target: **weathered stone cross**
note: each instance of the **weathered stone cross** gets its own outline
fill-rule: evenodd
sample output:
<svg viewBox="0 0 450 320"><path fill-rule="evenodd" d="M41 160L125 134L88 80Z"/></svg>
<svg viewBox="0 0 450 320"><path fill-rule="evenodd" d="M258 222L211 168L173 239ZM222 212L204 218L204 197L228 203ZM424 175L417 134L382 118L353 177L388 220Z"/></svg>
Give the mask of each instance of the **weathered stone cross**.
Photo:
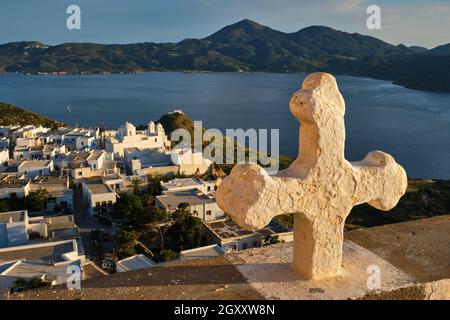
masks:
<svg viewBox="0 0 450 320"><path fill-rule="evenodd" d="M353 206L363 203L367 203L380 210L389 210L395 206L406 190L407 178L404 169L389 155L380 151L372 151L362 161L350 163L344 157L345 128L344 123L345 104L333 76L325 73L313 73L304 80L302 89L293 95L290 102L290 111L301 122L299 155L289 168L280 172L274 176L269 176L265 170L256 164L246 164L236 165L229 176L224 179L218 188L216 196L218 205L225 211L244 229L255 230L265 227L274 216L285 213L295 213L294 224L294 250L293 269L307 279L320 279L338 275L341 269L344 223Z"/></svg>

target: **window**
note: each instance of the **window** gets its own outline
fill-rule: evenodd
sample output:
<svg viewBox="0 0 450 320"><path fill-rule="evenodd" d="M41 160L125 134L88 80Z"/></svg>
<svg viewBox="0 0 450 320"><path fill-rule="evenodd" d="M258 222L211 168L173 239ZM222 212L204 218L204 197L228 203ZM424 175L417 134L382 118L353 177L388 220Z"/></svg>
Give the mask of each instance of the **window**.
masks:
<svg viewBox="0 0 450 320"><path fill-rule="evenodd" d="M207 210L206 213L207 216L211 216L212 213L211 210Z"/></svg>
<svg viewBox="0 0 450 320"><path fill-rule="evenodd" d="M82 172L80 170L78 173L78 176L82 176Z"/></svg>

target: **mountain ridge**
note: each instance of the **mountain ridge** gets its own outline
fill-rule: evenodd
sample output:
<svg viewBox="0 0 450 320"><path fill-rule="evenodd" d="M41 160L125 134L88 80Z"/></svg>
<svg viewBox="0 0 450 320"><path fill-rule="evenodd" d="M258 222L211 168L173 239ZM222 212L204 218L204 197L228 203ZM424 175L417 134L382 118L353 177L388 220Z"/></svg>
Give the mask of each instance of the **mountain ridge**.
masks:
<svg viewBox="0 0 450 320"><path fill-rule="evenodd" d="M244 19L234 24L226 26L206 37L199 39L189 38L176 43L156 43L152 42L124 44L68 43L51 46L35 41L25 42L16 42L0 45L0 71L26 73L61 73L65 74L143 72L153 71L220 72L284 72L295 73L321 71L348 75L369 77L388 80L416 89L443 91L450 91L450 72L444 69L450 59L450 44L431 49L415 46L393 45L372 36L346 32L323 26L311 26L289 33L276 30L248 19ZM439 55L439 59L429 58Z"/></svg>

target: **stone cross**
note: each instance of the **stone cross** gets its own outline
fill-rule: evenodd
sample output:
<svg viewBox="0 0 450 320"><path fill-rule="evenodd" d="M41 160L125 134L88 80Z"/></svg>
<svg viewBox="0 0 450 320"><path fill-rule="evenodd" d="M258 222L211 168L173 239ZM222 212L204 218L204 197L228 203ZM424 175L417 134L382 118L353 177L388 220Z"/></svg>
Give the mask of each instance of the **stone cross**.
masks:
<svg viewBox="0 0 450 320"><path fill-rule="evenodd" d="M248 230L258 230L269 224L273 217L286 213L294 213L294 248L293 269L306 279L320 279L332 277L340 274L341 269L344 225L347 217L354 205L367 203L378 209L386 211L392 209L406 191L407 177L404 169L396 163L393 157L381 151L372 151L361 161L351 163L344 158L345 129L344 122L345 104L334 77L326 73L313 73L304 80L301 90L293 94L290 103L290 111L300 123L300 144L298 158L286 169L273 176L269 175L263 168L256 164L240 164L235 166L230 175L224 178L216 193L217 204L241 227Z"/></svg>

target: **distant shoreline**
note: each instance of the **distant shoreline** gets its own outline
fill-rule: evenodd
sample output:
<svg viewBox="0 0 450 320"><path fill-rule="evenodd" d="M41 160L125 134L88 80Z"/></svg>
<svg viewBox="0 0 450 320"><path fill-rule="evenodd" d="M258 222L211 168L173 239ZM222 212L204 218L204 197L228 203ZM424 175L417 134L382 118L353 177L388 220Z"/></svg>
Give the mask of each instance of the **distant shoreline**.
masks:
<svg viewBox="0 0 450 320"><path fill-rule="evenodd" d="M263 74L295 75L306 75L309 73L303 72L280 72L258 71L206 71L202 70L196 71L168 70L152 70L154 71L130 72L106 72L96 73L92 72L86 73L66 73L68 72L60 73L47 73L43 72L39 73L7 72L0 73L0 77L7 75L36 76L48 77L77 76L104 76L119 75L119 76L147 74L154 73L168 73L191 74ZM408 89L418 91L438 93L446 94L450 94L450 91L440 90L424 89L408 86L393 80L373 77L346 74L332 73L333 75L338 76L351 77L365 79L384 81L389 82L393 85L402 87ZM327 72L325 71L313 71L316 72Z"/></svg>

